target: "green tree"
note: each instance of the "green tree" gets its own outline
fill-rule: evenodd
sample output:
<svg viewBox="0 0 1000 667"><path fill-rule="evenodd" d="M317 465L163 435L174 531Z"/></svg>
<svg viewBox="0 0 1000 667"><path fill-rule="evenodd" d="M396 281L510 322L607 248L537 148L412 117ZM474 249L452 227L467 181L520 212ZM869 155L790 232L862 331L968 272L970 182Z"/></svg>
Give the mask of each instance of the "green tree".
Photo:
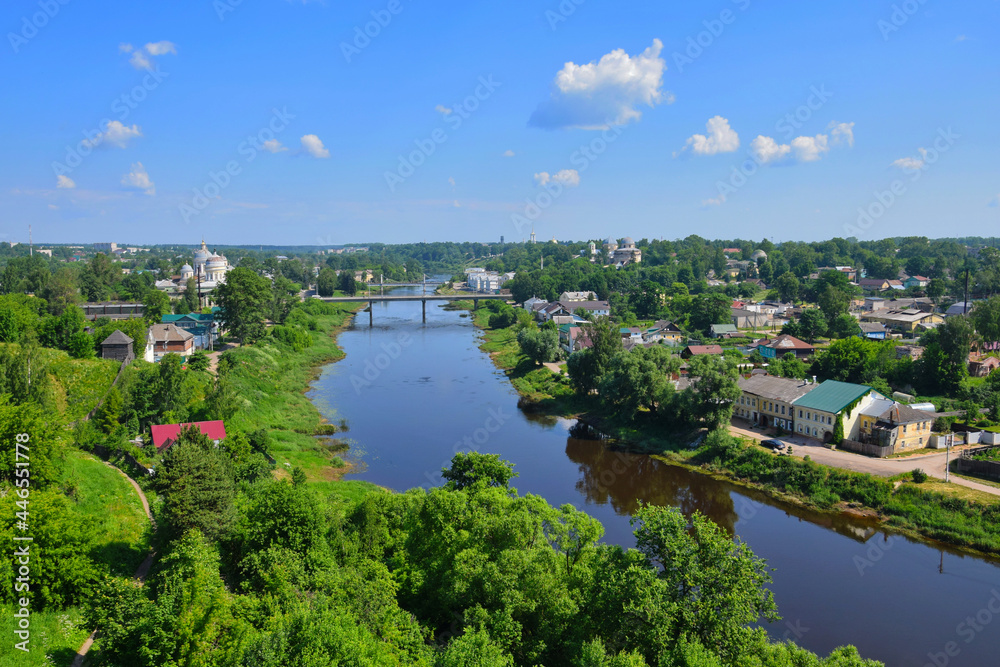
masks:
<svg viewBox="0 0 1000 667"><path fill-rule="evenodd" d="M665 582L669 601L677 611L675 634L695 639L705 646L710 646L728 664L736 664L740 657L753 653L767 635L757 624L763 620L774 621L779 619L772 593L764 587L771 579L766 562L756 556L744 542L731 540L719 526L698 512L693 513L690 523L677 508L644 505L633 517L638 549L659 572L659 578Z"/></svg>
<svg viewBox="0 0 1000 667"><path fill-rule="evenodd" d="M718 293L708 293L695 296L692 305L692 309L690 317L691 328L707 333L712 324L731 323L731 299L724 294Z"/></svg>
<svg viewBox="0 0 1000 667"><path fill-rule="evenodd" d="M39 291L40 296L47 301L50 312L57 316L63 313L65 309L76 304L79 299L79 291L76 273L70 268L64 266L57 270Z"/></svg>
<svg viewBox="0 0 1000 667"><path fill-rule="evenodd" d="M674 394L672 375L680 370L680 357L671 354L664 345L649 348L637 347L629 352L619 352L612 358L607 370L602 379L599 390L603 402L615 411L616 415L631 420L641 407L656 413L658 406L670 403Z"/></svg>
<svg viewBox="0 0 1000 667"><path fill-rule="evenodd" d="M578 392L586 394L597 388L613 357L623 349L620 331L609 318L599 317L593 323L586 325L586 335L591 343L591 347L570 355L567 364L568 373L574 387Z"/></svg>
<svg viewBox="0 0 1000 667"><path fill-rule="evenodd" d="M738 384L739 376L735 366L728 360L716 355L696 355L689 360L689 375L694 381L692 386L685 390L694 415L703 421L710 430L721 428L730 422L735 402L743 394Z"/></svg>
<svg viewBox="0 0 1000 667"><path fill-rule="evenodd" d="M810 308L803 310L798 322L799 330L804 338L811 343L827 332L827 321L820 310Z"/></svg>
<svg viewBox="0 0 1000 667"><path fill-rule="evenodd" d="M553 361L559 358L559 337L555 331L524 328L518 333L517 337L522 353L534 362L540 364Z"/></svg>
<svg viewBox="0 0 1000 667"><path fill-rule="evenodd" d="M151 323L157 323L161 322L163 316L171 312L171 306L170 299L166 293L155 288L148 289L143 298L144 312L144 316L147 321Z"/></svg>
<svg viewBox="0 0 1000 667"><path fill-rule="evenodd" d="M197 529L212 541L226 534L235 520L234 504L235 488L231 463L225 453L214 446L196 425L183 427L176 443L168 449L155 477L157 489L164 501L164 516L168 532L176 538L193 529Z"/></svg>
<svg viewBox="0 0 1000 667"><path fill-rule="evenodd" d="M829 335L835 338L846 338L850 336L854 336L860 334L860 328L857 319L847 313L843 313L838 316L830 323L828 331Z"/></svg>
<svg viewBox="0 0 1000 667"><path fill-rule="evenodd" d="M787 352L780 360L775 362L772 368L775 370L777 375L787 378L804 379L807 375L808 368L805 363L797 358L795 354L791 352Z"/></svg>
<svg viewBox="0 0 1000 667"><path fill-rule="evenodd" d="M839 316L847 313L851 298L850 293L844 289L828 284L823 287L818 295L817 302L828 322L832 321ZM824 275L841 272L826 272Z"/></svg>
<svg viewBox="0 0 1000 667"><path fill-rule="evenodd" d="M156 366L158 376L153 388L153 397L161 415L169 413L178 421L186 421L188 414L187 404L190 398L190 393L187 381L187 374L182 365L181 357L175 353L169 353L164 355Z"/></svg>
<svg viewBox="0 0 1000 667"><path fill-rule="evenodd" d="M778 290L780 299L786 302L794 302L798 297L800 288L800 284L798 279L790 270L778 277L773 286Z"/></svg>
<svg viewBox="0 0 1000 667"><path fill-rule="evenodd" d="M198 350L188 357L187 364L190 369L194 371L207 371L210 365L210 361L207 353L203 350Z"/></svg>
<svg viewBox="0 0 1000 667"><path fill-rule="evenodd" d="M341 270L338 279L338 289L346 295L351 296L355 295L357 291L357 283L355 279L353 271L347 270Z"/></svg>
<svg viewBox="0 0 1000 667"><path fill-rule="evenodd" d="M216 288L214 295L216 301L221 309L221 321L224 328L243 345L254 342L265 335L264 323L272 298L272 292L269 280L244 267L238 267L227 273L226 282Z"/></svg>
<svg viewBox="0 0 1000 667"><path fill-rule="evenodd" d="M442 477L447 481L446 488L454 490L460 490L476 486L507 488L510 480L518 475L513 469L513 464L500 458L497 454L483 454L473 451L466 453L458 453L452 458L450 468L442 468Z"/></svg>
<svg viewBox="0 0 1000 667"><path fill-rule="evenodd" d="M299 294L300 290L300 286L283 276L277 276L274 281L272 287L271 320L278 324L283 324L288 315L295 304L301 301Z"/></svg>
<svg viewBox="0 0 1000 667"><path fill-rule="evenodd" d="M188 312L198 312L200 309L200 301L198 291L198 282L195 277L191 277L186 281L184 293L182 299L188 308Z"/></svg>
<svg viewBox="0 0 1000 667"><path fill-rule="evenodd" d="M106 434L111 434L119 424L123 406L123 400L120 392L117 387L112 387L108 394L95 414L93 420L96 427Z"/></svg>
<svg viewBox="0 0 1000 667"><path fill-rule="evenodd" d="M985 342L996 342L1000 341L1000 296L994 296L987 300L977 303L974 308L971 315L976 331Z"/></svg>
<svg viewBox="0 0 1000 667"><path fill-rule="evenodd" d="M320 271L317 278L317 291L320 297L332 297L337 285L337 276L335 271L329 267L323 267Z"/></svg>

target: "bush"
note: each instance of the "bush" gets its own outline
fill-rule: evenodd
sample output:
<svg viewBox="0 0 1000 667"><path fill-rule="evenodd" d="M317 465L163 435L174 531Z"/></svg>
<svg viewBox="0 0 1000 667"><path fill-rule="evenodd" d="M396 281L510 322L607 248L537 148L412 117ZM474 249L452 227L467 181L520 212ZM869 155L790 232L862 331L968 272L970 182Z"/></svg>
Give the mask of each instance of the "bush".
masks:
<svg viewBox="0 0 1000 667"><path fill-rule="evenodd" d="M912 480L916 483L920 484L925 482L928 478L927 473L922 470L918 468L919 469L914 469L911 473Z"/></svg>

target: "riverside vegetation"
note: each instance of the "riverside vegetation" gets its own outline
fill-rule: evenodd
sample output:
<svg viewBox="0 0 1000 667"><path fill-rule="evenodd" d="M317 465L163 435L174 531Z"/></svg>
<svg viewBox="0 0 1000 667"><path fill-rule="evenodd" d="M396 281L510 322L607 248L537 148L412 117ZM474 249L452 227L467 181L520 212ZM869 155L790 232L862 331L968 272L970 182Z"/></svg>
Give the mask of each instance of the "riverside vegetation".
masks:
<svg viewBox="0 0 1000 667"><path fill-rule="evenodd" d="M520 330L537 328L530 318L509 306L490 301L488 306L475 312L475 322L483 331L482 347L506 373L521 395L523 408L569 417L580 417L638 452L662 456L665 460L698 468L767 490L777 497L824 510L839 510L849 505L876 511L886 524L898 530L985 553L1000 553L1000 499L972 500L943 493L939 485L932 491L913 481L909 473L896 480L846 471L787 456L779 456L730 435L725 428L731 418L733 397L739 397L734 363L718 358L708 366L701 356L690 359L693 388L677 393L665 378L679 366L678 356L652 356L644 347L625 353L615 326L599 321L590 328L595 347L572 355L565 377L540 366L521 350L518 340ZM696 439L699 428L709 432L699 448L691 450L684 444ZM660 403L660 409L649 409L650 402ZM592 393L599 386L605 391Z"/></svg>

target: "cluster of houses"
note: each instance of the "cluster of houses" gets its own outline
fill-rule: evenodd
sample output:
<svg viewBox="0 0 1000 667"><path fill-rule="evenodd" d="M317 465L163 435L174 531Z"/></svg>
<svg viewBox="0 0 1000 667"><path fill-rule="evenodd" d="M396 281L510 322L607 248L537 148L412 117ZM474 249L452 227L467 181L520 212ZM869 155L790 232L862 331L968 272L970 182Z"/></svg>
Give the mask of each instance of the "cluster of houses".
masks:
<svg viewBox="0 0 1000 667"><path fill-rule="evenodd" d="M148 327L143 358L149 362L159 362L165 354L174 353L186 358L196 351L213 349L220 333L217 317L220 309L215 306L210 313L169 314L162 316L161 322ZM133 340L118 329L101 342L102 358L111 359L121 362L130 362L135 358Z"/></svg>
<svg viewBox="0 0 1000 667"><path fill-rule="evenodd" d="M790 379L755 373L738 381L742 394L735 407L734 417L764 428L773 428L827 442L832 439L838 420L842 423L844 441L839 445L845 449L882 456L931 446L932 429L935 417L933 413L886 398L868 386L830 380L820 383L815 381Z"/></svg>

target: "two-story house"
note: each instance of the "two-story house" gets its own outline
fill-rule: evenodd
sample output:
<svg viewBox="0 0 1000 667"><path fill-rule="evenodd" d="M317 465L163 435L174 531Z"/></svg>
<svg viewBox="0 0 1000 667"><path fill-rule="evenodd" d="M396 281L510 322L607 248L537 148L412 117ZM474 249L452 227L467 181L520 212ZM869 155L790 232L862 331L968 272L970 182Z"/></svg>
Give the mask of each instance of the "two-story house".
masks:
<svg viewBox="0 0 1000 667"><path fill-rule="evenodd" d="M738 381L742 394L735 405L734 416L740 417L760 426L781 428L790 432L795 432L794 402L819 386L812 382L767 375L753 375L748 378L742 378Z"/></svg>

